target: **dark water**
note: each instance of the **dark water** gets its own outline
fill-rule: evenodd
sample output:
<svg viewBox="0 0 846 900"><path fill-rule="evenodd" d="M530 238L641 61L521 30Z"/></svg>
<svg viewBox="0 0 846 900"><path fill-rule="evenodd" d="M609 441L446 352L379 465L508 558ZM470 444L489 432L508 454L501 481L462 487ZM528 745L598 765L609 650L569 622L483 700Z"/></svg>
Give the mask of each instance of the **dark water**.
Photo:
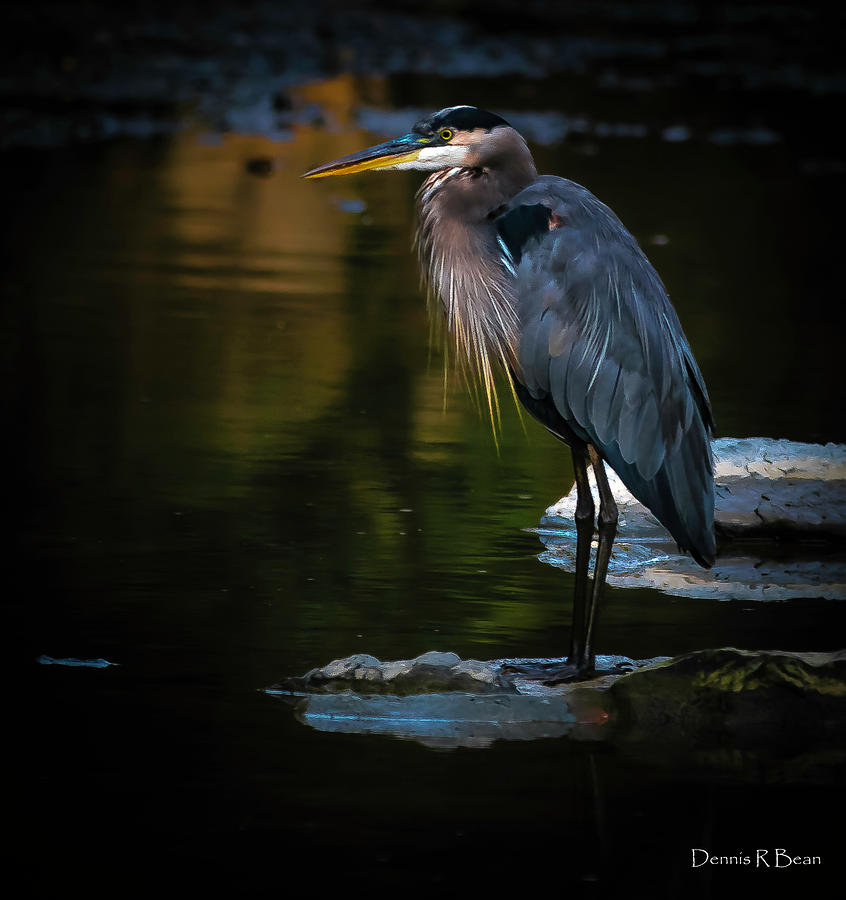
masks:
<svg viewBox="0 0 846 900"><path fill-rule="evenodd" d="M663 896L702 896L741 884L757 891L821 885L819 871L689 868L693 846L726 855L780 847L836 865L836 837L821 815L844 800L823 749L804 766L791 766L802 736L786 747L628 751L608 744L552 740L442 753L390 738L315 733L261 688L353 651L391 660L438 648L477 658L561 654L567 647L572 580L537 560L541 545L528 529L573 482L567 452L505 402L498 450L489 425L450 377L445 393L442 356L433 348L410 248L415 174L309 183L298 173L376 139L363 131L302 126L288 143L187 131L177 137L5 154L0 175L7 208L3 320L7 493L18 540L9 558L7 655L17 660L10 691L24 700L23 758L9 771L14 858L25 865L28 895L42 897L68 888L112 896L187 891L234 897L285 895L301 877L312 896L330 889L537 890L551 877L554 895L597 895L610 886ZM538 147L538 168L579 180L614 208L647 250L666 282L708 382L721 435L846 440L840 330L834 325L840 181L802 166L820 152L792 143L724 147L714 143L618 139ZM763 605L674 599L652 591L609 591L600 649L644 658L715 646L826 651L843 646L844 613L839 605L812 600ZM109 659L120 666L99 670L35 665L40 655ZM272 177L255 177L245 165L257 156L274 160ZM448 83L415 100L435 107L450 101ZM494 106L497 88L476 86L480 102Z"/></svg>

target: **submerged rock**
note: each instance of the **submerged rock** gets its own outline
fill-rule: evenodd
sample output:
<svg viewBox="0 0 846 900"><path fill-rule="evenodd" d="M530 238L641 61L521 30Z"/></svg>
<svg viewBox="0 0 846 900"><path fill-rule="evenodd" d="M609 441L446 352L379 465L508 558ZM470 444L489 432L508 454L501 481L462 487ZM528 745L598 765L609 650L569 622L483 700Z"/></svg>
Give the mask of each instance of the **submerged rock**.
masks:
<svg viewBox="0 0 846 900"><path fill-rule="evenodd" d="M781 440L753 438L714 441L716 492L715 527L719 541L717 562L709 572L679 552L670 535L651 513L631 495L614 472L607 471L620 514L618 530L608 574L608 583L617 587L652 587L674 595L754 600L815 596L846 600L846 554L841 547L846 540L846 446L805 444ZM576 489L547 509L538 532L547 549L539 559L574 572L576 544L574 522ZM591 485L596 501L595 482L590 471Z"/></svg>

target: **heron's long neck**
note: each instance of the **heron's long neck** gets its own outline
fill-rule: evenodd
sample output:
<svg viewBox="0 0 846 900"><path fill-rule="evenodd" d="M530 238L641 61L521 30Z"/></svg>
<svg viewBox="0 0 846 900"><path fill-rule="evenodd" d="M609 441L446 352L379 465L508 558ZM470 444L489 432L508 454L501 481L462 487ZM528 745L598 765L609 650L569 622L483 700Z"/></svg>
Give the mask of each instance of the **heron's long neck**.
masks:
<svg viewBox="0 0 846 900"><path fill-rule="evenodd" d="M422 271L431 295L440 299L459 363L467 366L480 382L491 410L496 402L492 370L498 362L505 367L512 366L516 357L518 318L509 276L500 261L496 229L490 214L510 198L484 183L485 175L474 169L456 168L437 172L428 178L418 193L419 220L416 243Z"/></svg>

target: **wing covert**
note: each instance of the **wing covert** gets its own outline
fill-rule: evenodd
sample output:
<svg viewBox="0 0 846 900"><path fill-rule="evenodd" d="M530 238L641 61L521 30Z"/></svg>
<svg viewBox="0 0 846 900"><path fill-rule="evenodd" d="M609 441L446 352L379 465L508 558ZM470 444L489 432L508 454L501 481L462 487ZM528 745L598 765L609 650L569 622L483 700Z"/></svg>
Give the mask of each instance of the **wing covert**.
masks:
<svg viewBox="0 0 846 900"><path fill-rule="evenodd" d="M530 413L545 407L539 418L554 432L556 420L564 425L556 432L566 440L569 432L594 446L620 476L631 492L659 518L683 549L688 549L703 565L714 562L713 516L714 500L710 437L713 421L705 384L662 282L636 242L612 211L583 188L564 179L547 176L516 196L496 222L513 261L520 324L519 369L513 376L523 386Z"/></svg>

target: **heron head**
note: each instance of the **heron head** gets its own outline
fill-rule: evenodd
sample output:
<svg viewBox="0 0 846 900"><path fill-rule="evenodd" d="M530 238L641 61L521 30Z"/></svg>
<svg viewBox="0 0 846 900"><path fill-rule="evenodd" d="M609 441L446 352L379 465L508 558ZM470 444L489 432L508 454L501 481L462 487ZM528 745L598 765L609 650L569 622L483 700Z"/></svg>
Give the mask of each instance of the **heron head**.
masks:
<svg viewBox="0 0 846 900"><path fill-rule="evenodd" d="M517 138L525 146L522 140L503 118L493 113L471 106L456 106L443 109L418 121L408 134L365 149L317 167L306 173L303 177L316 178L355 173L367 170L413 170L433 171L455 167L482 167L495 158L503 138Z"/></svg>

